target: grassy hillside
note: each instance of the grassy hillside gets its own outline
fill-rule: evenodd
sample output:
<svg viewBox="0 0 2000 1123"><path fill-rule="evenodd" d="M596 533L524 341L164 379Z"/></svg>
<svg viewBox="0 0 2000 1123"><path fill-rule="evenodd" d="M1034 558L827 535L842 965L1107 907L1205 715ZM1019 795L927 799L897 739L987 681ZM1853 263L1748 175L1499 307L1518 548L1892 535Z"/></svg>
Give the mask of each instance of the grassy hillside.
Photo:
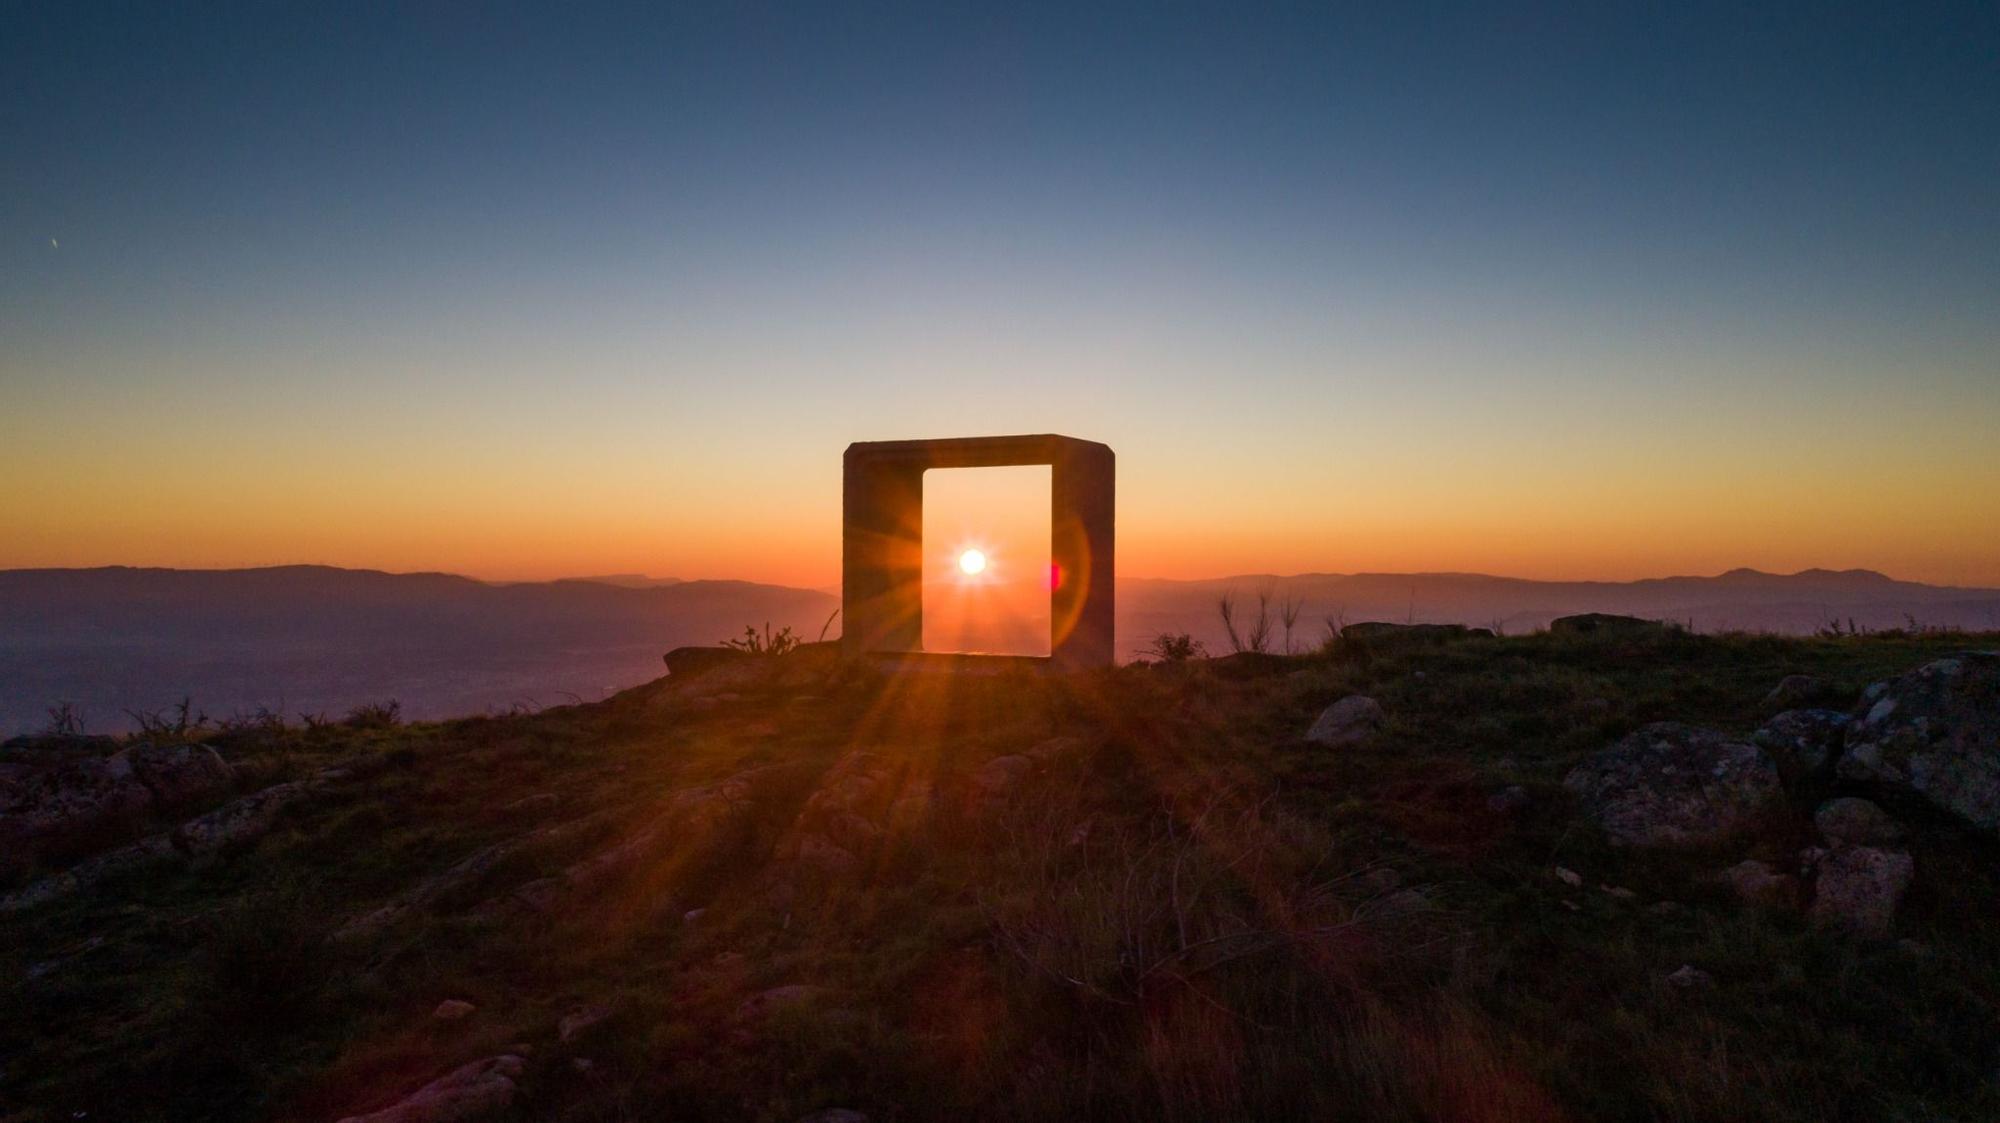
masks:
<svg viewBox="0 0 2000 1123"><path fill-rule="evenodd" d="M424 725L192 731L233 763L240 791L317 774L323 780L263 837L209 863L142 865L35 907L0 913L0 1119L327 1119L379 1108L463 1062L509 1053L525 1060L506 1120L795 1119L819 1108L849 1107L873 1118L1923 1120L2000 1118L2000 848L1939 817L1901 807L1918 869L1891 942L1869 944L1814 929L1793 911L1748 909L1706 877L1747 855L1788 862L1811 824L1785 812L1722 853L1637 854L1607 847L1560 786L1571 764L1644 722L1673 719L1747 733L1768 715L1761 699L1786 674L1820 675L1827 702L1847 707L1868 683L1995 637L1719 638L1668 633L1637 637L1530 636L1125 668L1085 677L882 675L816 649L635 689L600 704ZM1378 699L1389 721L1372 743L1334 751L1301 736L1325 705L1353 692ZM1714 979L1685 989L1665 980L1686 964ZM454 1021L433 1015L446 999L477 1007ZM49 871L14 868L16 891ZM1794 792L1802 812L1828 792Z"/></svg>

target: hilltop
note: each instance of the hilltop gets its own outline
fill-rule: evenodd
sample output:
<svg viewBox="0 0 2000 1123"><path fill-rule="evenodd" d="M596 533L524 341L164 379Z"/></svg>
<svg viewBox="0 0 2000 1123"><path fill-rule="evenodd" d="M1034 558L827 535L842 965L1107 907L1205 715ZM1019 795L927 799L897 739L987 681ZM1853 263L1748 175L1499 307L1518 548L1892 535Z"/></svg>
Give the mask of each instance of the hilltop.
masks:
<svg viewBox="0 0 2000 1123"><path fill-rule="evenodd" d="M817 647L653 681L594 704L410 725L379 709L345 722L160 729L145 744L44 736L5 749L11 808L44 807L59 770L100 809L132 797L70 836L38 835L0 892L0 1118L332 1119L419 1104L376 1119L796 1119L833 1108L873 1119L1972 1119L2000 1114L2000 943L1989 921L2000 892L1995 790L1975 782L2000 754L2000 673L1959 650L2000 646L2000 636L1712 637L1658 628L1515 637L1379 632L1297 656L1234 656L1070 676L885 674ZM1948 790L1911 777L1908 740L1917 717L1966 754Z"/></svg>

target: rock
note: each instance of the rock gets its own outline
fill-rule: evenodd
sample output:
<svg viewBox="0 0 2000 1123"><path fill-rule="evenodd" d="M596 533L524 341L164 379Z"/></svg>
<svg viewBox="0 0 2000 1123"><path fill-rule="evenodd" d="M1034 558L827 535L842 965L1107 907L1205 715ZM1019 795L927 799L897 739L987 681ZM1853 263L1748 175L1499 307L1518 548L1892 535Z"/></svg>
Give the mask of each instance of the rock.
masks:
<svg viewBox="0 0 2000 1123"><path fill-rule="evenodd" d="M1753 736L1754 741L1769 753L1782 770L1795 779L1824 777L1839 757L1850 721L1847 715L1836 711L1820 709L1788 710L1771 718Z"/></svg>
<svg viewBox="0 0 2000 1123"><path fill-rule="evenodd" d="M1715 983L1714 977L1707 972L1685 964L1665 977L1664 981L1667 985L1676 989L1687 991L1712 988Z"/></svg>
<svg viewBox="0 0 2000 1123"><path fill-rule="evenodd" d="M109 837L123 832L128 839L153 806L156 798L140 777L128 750L105 756L88 756L64 760L51 766L29 767L13 774L0 795L0 846L36 854L99 848Z"/></svg>
<svg viewBox="0 0 2000 1123"><path fill-rule="evenodd" d="M1371 738L1386 721L1381 705L1371 698L1352 694L1332 704L1319 715L1305 735L1307 741L1336 748L1357 745Z"/></svg>
<svg viewBox="0 0 2000 1123"><path fill-rule="evenodd" d="M1814 822L1830 847L1837 848L1846 845L1875 845L1900 841L1903 835L1902 827L1877 805L1865 799L1845 797L1832 800L1824 804L1815 812Z"/></svg>
<svg viewBox="0 0 2000 1123"><path fill-rule="evenodd" d="M1601 891L1619 901L1630 902L1637 899L1637 893L1629 888L1620 886L1600 885Z"/></svg>
<svg viewBox="0 0 2000 1123"><path fill-rule="evenodd" d="M698 924L706 913L706 908L697 908L686 911L681 918L683 923L690 926Z"/></svg>
<svg viewBox="0 0 2000 1123"><path fill-rule="evenodd" d="M477 1009L474 1004L462 1000L448 999L439 1003L432 1013L432 1018L437 1021L450 1022L460 1021L472 1014Z"/></svg>
<svg viewBox="0 0 2000 1123"><path fill-rule="evenodd" d="M61 733L42 732L17 735L0 742L0 752L15 754L105 755L116 751L119 744L118 738L101 734Z"/></svg>
<svg viewBox="0 0 2000 1123"><path fill-rule="evenodd" d="M211 748L204 745L156 745L148 743L135 746L127 751L135 774L152 794L160 809L171 810L191 805L226 790L233 780L232 768Z"/></svg>
<svg viewBox="0 0 2000 1123"><path fill-rule="evenodd" d="M1577 765L1563 781L1615 846L1675 846L1715 843L1748 826L1756 815L1782 792L1777 767L1759 747L1712 730L1669 721L1644 726Z"/></svg>
<svg viewBox="0 0 2000 1123"><path fill-rule="evenodd" d="M2000 653L1982 651L1938 660L1870 690L1857 709L1837 771L1842 778L1883 783L1915 792L1937 806L1990 833L2000 832Z"/></svg>
<svg viewBox="0 0 2000 1123"><path fill-rule="evenodd" d="M1563 867L1557 866L1552 869L1553 877L1572 888L1580 888L1583 884L1583 877L1575 871Z"/></svg>
<svg viewBox="0 0 2000 1123"><path fill-rule="evenodd" d="M1385 641L1418 644L1435 644L1463 638L1492 638L1494 632L1485 628L1475 628L1454 624L1414 624L1370 621L1349 624L1342 628L1340 635L1343 641L1377 644Z"/></svg>
<svg viewBox="0 0 2000 1123"><path fill-rule="evenodd" d="M208 858L227 848L245 844L268 832L284 809L308 793L310 784L299 781L274 786L227 804L207 814L185 822L171 833L175 848L192 857Z"/></svg>
<svg viewBox="0 0 2000 1123"><path fill-rule="evenodd" d="M1775 712L1800 708L1827 690L1825 684L1818 678L1802 674L1793 674L1785 677L1765 696L1764 705L1767 710Z"/></svg>
<svg viewBox="0 0 2000 1123"><path fill-rule="evenodd" d="M825 1108L800 1117L794 1123L869 1123L869 1116L858 1111L844 1108Z"/></svg>
<svg viewBox="0 0 2000 1123"><path fill-rule="evenodd" d="M1810 915L1815 923L1865 939L1886 939L1892 934L1895 912L1914 875L1914 861L1908 853L1865 846L1847 846L1819 854L1813 863L1816 873L1815 890Z"/></svg>
<svg viewBox="0 0 2000 1123"><path fill-rule="evenodd" d="M557 1025L560 1042L568 1043L611 1016L613 1010L604 1004L577 1005L561 1018Z"/></svg>
<svg viewBox="0 0 2000 1123"><path fill-rule="evenodd" d="M424 1086L390 1107L369 1114L346 1117L340 1123L455 1123L502 1110L511 1105L524 1065L522 1057L504 1054L467 1064Z"/></svg>
<svg viewBox="0 0 2000 1123"><path fill-rule="evenodd" d="M1721 872L1716 878L1729 886L1736 896L1745 904L1772 909L1789 909L1797 906L1799 889L1798 879L1759 860L1746 860Z"/></svg>
<svg viewBox="0 0 2000 1123"><path fill-rule="evenodd" d="M1622 615L1598 613L1586 613L1555 618L1549 625L1549 631L1554 634L1586 635L1591 634L1644 634L1665 632L1669 628L1664 622Z"/></svg>
<svg viewBox="0 0 2000 1123"><path fill-rule="evenodd" d="M741 649L723 646L684 646L672 650L663 655L663 661L672 679L677 682L697 677L721 665L741 662L753 658Z"/></svg>
<svg viewBox="0 0 2000 1123"><path fill-rule="evenodd" d="M1487 810L1496 814L1511 816L1527 809L1533 802L1524 787L1513 785L1489 796L1486 801Z"/></svg>

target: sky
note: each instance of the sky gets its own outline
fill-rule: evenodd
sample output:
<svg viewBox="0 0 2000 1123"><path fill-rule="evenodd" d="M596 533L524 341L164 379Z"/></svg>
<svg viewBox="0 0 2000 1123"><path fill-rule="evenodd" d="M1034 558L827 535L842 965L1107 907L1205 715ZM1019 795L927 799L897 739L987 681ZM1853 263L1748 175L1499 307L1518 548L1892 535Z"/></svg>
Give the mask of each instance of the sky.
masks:
<svg viewBox="0 0 2000 1123"><path fill-rule="evenodd" d="M1118 453L1119 572L1128 576L1425 570L1609 579L1754 568L1867 567L1922 581L2000 585L2000 7L1915 5L1117 6L63 4L0 7L0 566L332 564L518 579L619 571L826 586L839 581L839 456L850 441L1053 431L1109 443Z"/></svg>

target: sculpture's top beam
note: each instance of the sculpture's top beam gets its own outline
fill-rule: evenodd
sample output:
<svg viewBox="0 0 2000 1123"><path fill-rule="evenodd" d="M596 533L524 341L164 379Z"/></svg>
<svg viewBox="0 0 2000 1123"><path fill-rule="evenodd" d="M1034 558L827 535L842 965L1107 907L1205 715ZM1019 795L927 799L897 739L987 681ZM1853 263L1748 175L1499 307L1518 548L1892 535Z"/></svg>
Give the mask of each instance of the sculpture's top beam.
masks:
<svg viewBox="0 0 2000 1123"><path fill-rule="evenodd" d="M856 442L849 445L845 453L846 461L891 462L941 468L1009 466L1049 464L1061 459L1083 455L1111 456L1111 448L1101 443L1054 434L1031 434L1023 435L890 441Z"/></svg>

